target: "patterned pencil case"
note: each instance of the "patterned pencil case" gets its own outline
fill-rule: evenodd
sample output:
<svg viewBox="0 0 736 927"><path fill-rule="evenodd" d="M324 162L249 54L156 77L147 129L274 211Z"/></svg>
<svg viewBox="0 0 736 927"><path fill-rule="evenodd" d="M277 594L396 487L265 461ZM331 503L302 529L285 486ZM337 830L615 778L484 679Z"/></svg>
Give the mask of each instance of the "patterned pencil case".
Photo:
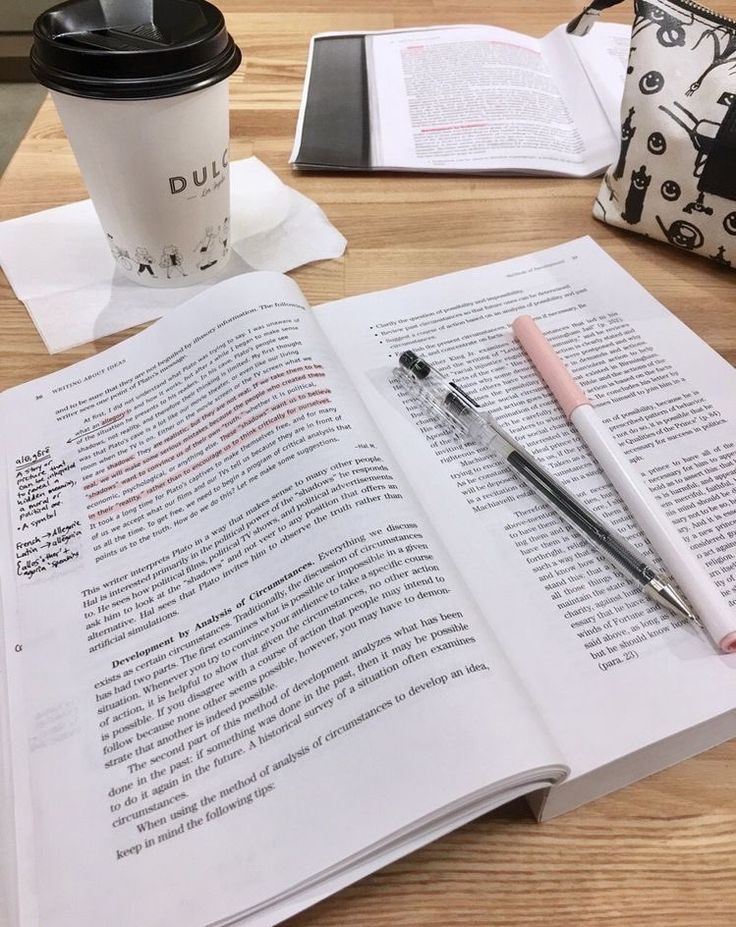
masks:
<svg viewBox="0 0 736 927"><path fill-rule="evenodd" d="M656 238L729 267L736 266L736 21L689 0L636 0L630 52L621 112L621 142L618 159L606 172L593 211L594 217L606 223ZM622 0L596 0L568 27L569 33L585 35L601 11Z"/></svg>

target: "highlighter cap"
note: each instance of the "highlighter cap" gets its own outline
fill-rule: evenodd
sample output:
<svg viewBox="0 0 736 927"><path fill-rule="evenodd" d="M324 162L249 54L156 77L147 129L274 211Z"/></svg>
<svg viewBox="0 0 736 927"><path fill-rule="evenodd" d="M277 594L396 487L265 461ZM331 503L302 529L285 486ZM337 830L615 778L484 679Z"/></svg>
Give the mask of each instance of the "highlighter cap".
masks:
<svg viewBox="0 0 736 927"><path fill-rule="evenodd" d="M523 314L512 322L513 331L541 377L553 394L568 420L576 408L582 405L590 405L590 400L569 372L532 317Z"/></svg>

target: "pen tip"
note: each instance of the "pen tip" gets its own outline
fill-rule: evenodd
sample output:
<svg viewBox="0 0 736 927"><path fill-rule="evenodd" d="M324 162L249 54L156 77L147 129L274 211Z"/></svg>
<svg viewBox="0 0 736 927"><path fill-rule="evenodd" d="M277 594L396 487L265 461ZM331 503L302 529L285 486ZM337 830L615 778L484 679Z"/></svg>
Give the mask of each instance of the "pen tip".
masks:
<svg viewBox="0 0 736 927"><path fill-rule="evenodd" d="M684 618L693 623L702 629L703 625L695 614L690 608L686 602L673 587L670 583L664 582L659 578L650 582L646 589L650 596L679 617Z"/></svg>

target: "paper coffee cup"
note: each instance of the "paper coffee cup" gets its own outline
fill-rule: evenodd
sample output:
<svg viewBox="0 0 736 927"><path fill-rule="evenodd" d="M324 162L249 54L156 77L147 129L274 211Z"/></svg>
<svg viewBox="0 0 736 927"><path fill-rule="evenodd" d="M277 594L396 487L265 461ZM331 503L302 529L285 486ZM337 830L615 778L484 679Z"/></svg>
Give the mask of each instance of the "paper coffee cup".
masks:
<svg viewBox="0 0 736 927"><path fill-rule="evenodd" d="M31 67L39 82L49 87L120 274L146 286L168 287L196 284L221 270L230 253L229 142L228 76L238 67L242 55L227 32L221 12L204 0L71 0L42 14L35 23Z"/></svg>

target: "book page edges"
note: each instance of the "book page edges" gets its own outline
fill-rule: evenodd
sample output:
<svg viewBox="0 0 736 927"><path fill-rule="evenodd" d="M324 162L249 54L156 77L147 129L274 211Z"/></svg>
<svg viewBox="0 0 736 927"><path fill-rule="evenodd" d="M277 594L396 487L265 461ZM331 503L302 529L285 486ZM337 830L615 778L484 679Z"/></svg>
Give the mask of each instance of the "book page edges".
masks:
<svg viewBox="0 0 736 927"><path fill-rule="evenodd" d="M228 922L246 927L269 927L308 908L322 900L473 821L480 817L529 794L531 781L521 783L509 780L494 791L478 796L464 807L460 807L433 820L429 820L373 847L367 847L364 852L303 883L294 886L286 893ZM553 766L533 771L537 782L545 780L549 783L563 781L569 771L564 766Z"/></svg>
<svg viewBox="0 0 736 927"><path fill-rule="evenodd" d="M8 682L8 671L5 658L5 633L3 621L2 599L0 595L0 685L1 689L0 706L0 924L12 925L17 922L17 899L16 828L13 794L13 777L10 745L11 741L10 733Z"/></svg>
<svg viewBox="0 0 736 927"><path fill-rule="evenodd" d="M622 788L713 748L736 737L736 708L657 742L580 776L569 778L558 785L533 792L526 796L530 809L539 822L545 822Z"/></svg>

